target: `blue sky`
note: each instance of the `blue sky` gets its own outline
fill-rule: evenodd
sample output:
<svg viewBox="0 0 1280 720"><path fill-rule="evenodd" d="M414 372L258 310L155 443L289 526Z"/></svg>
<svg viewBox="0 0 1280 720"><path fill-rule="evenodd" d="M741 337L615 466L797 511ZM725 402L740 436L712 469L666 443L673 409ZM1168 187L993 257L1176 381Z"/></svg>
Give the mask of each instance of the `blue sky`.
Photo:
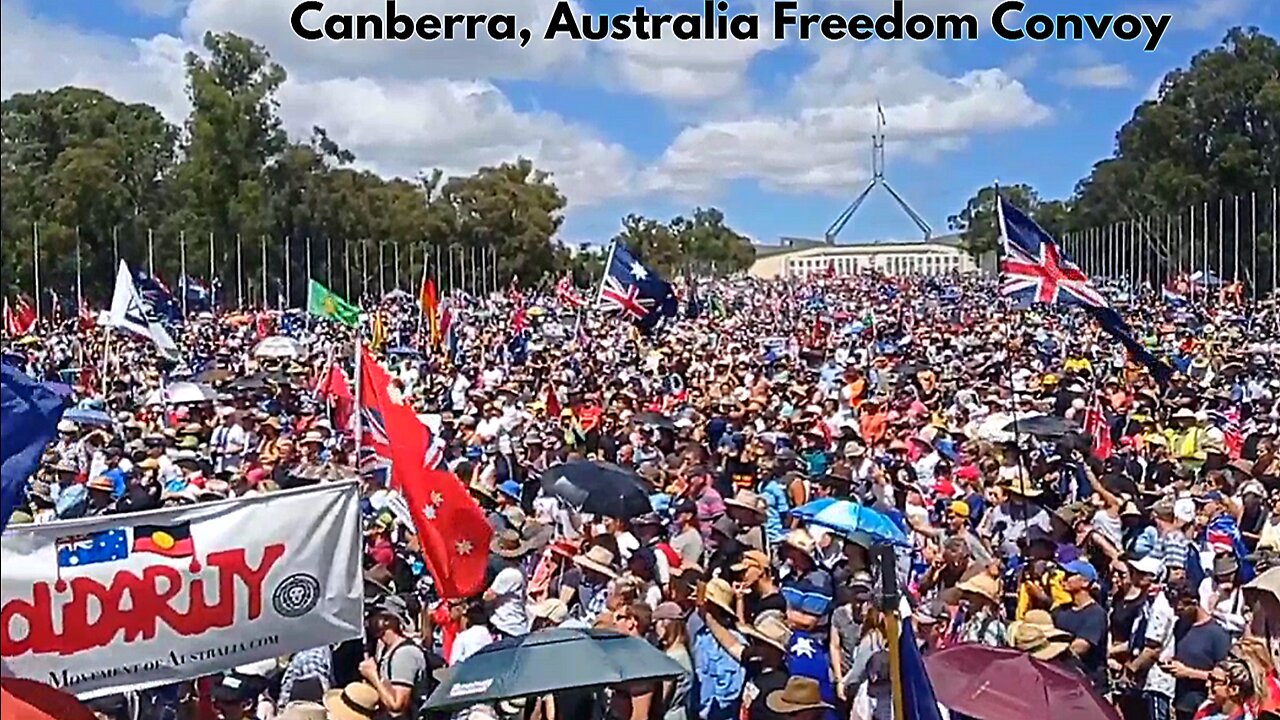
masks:
<svg viewBox="0 0 1280 720"><path fill-rule="evenodd" d="M279 100L286 127L298 135L317 123L378 173L407 175L436 165L458 174L524 154L554 173L570 201L563 241L606 242L629 212L666 218L702 204L721 207L734 227L767 244L781 235L818 236L867 182L875 102L881 101L888 117L887 177L939 233L976 188L991 181L1031 183L1047 197L1065 197L1094 163L1111 153L1115 132L1170 68L1185 66L1196 51L1216 44L1230 26L1242 24L1280 31L1280 7L1265 0L1139 0L1135 2L1028 0L1028 12L1170 12L1171 26L1155 52L1143 52L1142 41L1010 42L996 38L987 21L998 0L905 0L906 12L974 12L984 36L973 42L854 41L546 42L536 39L526 48L492 42L302 42L288 30L293 0L0 0L0 94L73 84L100 88L125 100L152 102L175 122L187 114L180 61L206 30L233 30L262 41L291 74ZM553 0L398 0L401 12L512 12L538 35L553 6ZM841 241L912 237L919 233L885 193L876 192L842 234ZM890 0L802 0L806 9L844 14L886 11ZM379 11L381 0L329 0L327 10ZM581 12L616 12L627 4L613 0L573 0ZM688 0L645 3L652 12L701 8ZM767 0L730 0L735 11L767 8Z"/></svg>

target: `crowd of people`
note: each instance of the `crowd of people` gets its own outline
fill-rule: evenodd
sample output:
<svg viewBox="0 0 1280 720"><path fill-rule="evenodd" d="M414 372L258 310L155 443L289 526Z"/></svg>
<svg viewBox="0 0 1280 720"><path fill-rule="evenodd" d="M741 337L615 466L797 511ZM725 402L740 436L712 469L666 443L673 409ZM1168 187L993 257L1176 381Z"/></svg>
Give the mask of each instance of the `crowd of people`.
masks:
<svg viewBox="0 0 1280 720"><path fill-rule="evenodd" d="M321 647L178 686L91 701L102 718L151 717L334 719L429 717L424 701L449 670L492 643L552 627L607 628L647 639L685 671L666 681L572 690L449 711L456 717L566 720L891 719L895 681L890 661L899 594L910 609L908 625L924 656L967 643L1013 649L1075 673L1129 720L1257 720L1280 709L1280 577L1280 304L1170 304L1150 296L1124 310L1141 343L1176 370L1166 388L1079 313L1047 308L1012 311L989 279L865 274L836 279L703 281L689 312L646 334L619 318L561 307L555 297L449 296L450 338L434 347L422 331L419 308L383 302L379 354L443 447L444 461L487 513L494 532L486 590L471 598L439 598L411 530L392 510L386 470L368 448L356 448L349 407L329 393L326 378L352 356L350 332L334 323L239 311L192 317L174 333L185 357L177 365L161 361L145 341L70 323L7 342L7 358L35 376L76 385L77 411L62 423L14 525L213 501L350 478L362 483L368 632L364 641ZM651 511L630 517L592 517L542 489L541 475L561 462L585 458L629 469L649 490ZM792 512L823 498L848 500L890 520L901 534L887 567L880 534L840 531ZM289 334L297 353L254 353L264 336ZM181 381L209 391L187 400L165 395Z"/></svg>

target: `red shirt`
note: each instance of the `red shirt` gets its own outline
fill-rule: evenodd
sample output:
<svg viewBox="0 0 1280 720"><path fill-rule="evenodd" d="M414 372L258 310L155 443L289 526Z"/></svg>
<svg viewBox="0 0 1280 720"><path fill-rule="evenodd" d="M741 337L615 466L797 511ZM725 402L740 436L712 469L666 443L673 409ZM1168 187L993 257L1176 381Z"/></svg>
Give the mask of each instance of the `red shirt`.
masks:
<svg viewBox="0 0 1280 720"><path fill-rule="evenodd" d="M460 624L452 619L448 604L442 601L438 603L432 613L432 623L441 630L443 657L448 658L452 655L451 650L454 642L460 631Z"/></svg>

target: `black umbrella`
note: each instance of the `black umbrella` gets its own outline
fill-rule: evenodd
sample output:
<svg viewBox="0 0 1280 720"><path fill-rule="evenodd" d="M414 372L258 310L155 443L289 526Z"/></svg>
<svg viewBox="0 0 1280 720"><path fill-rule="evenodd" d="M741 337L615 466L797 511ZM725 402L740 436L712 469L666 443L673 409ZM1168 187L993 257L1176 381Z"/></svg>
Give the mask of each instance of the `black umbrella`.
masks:
<svg viewBox="0 0 1280 720"><path fill-rule="evenodd" d="M551 628L491 644L447 671L447 676L427 700L426 710L438 710L493 703L506 699L538 696L565 689L603 687L629 682L674 677L684 672L681 666L643 639L606 630Z"/></svg>
<svg viewBox="0 0 1280 720"><path fill-rule="evenodd" d="M665 429L674 430L675 426L674 422L669 418L661 414L654 412L643 412L635 415L634 420L640 424L652 426Z"/></svg>
<svg viewBox="0 0 1280 720"><path fill-rule="evenodd" d="M1044 415L1020 419L1015 422L1011 422L1005 426L1004 432L1014 432L1016 423L1016 433L1023 435L1028 435L1040 438L1054 439L1064 437L1070 433L1077 431L1079 427L1062 417L1051 415Z"/></svg>
<svg viewBox="0 0 1280 720"><path fill-rule="evenodd" d="M631 471L613 464L597 461L575 460L550 468L541 475L542 487L549 493L564 500L581 511L603 516L626 519L653 512L649 498L650 490L647 484L637 475Z"/></svg>

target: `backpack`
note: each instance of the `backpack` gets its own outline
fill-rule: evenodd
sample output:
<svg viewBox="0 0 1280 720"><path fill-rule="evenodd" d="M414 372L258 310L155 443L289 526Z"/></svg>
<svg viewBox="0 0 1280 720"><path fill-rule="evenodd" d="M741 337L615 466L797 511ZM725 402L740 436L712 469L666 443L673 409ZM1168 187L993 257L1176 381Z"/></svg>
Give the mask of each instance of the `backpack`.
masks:
<svg viewBox="0 0 1280 720"><path fill-rule="evenodd" d="M416 642L412 640L405 640L391 649L386 658L386 665L389 669L396 654L406 648L415 649L423 655L424 661L424 677L414 678L414 695L411 699L409 708L405 716L417 720L427 720L434 717L425 710L427 700L438 684L434 676L434 671L445 666L444 660L434 653L428 651Z"/></svg>

